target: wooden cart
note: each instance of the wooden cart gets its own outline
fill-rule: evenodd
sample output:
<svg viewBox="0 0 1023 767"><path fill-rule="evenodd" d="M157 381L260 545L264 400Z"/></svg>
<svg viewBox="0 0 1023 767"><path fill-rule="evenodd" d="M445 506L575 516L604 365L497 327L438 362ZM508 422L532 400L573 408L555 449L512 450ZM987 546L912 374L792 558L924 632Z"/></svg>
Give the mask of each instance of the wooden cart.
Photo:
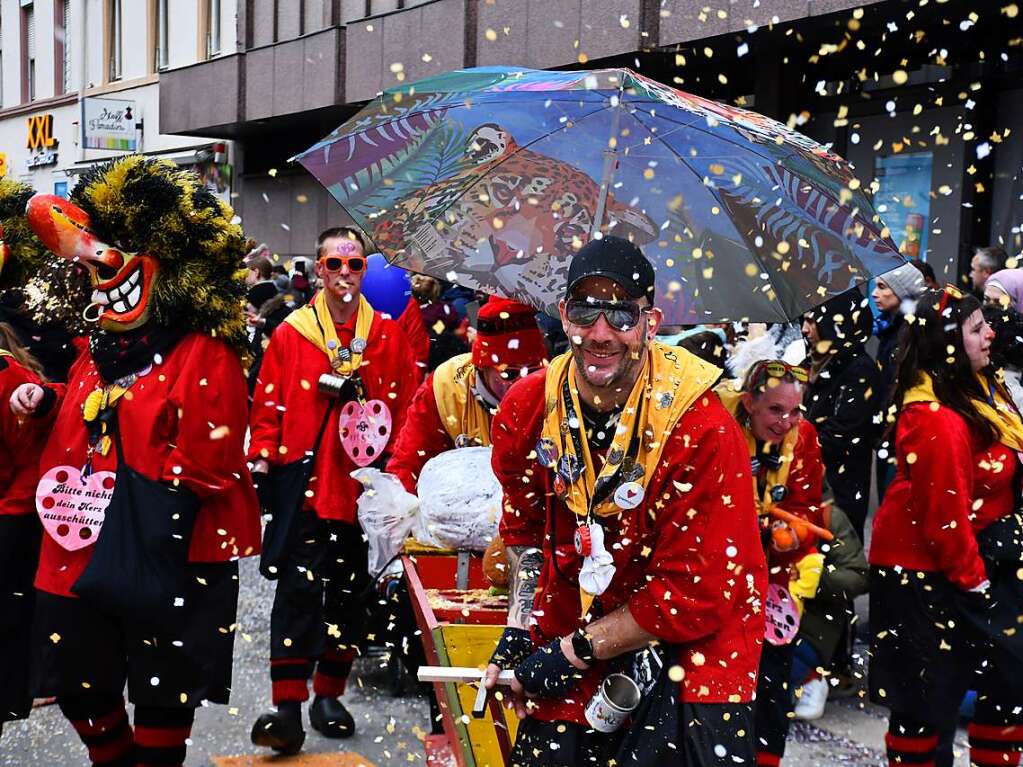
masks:
<svg viewBox="0 0 1023 767"><path fill-rule="evenodd" d="M453 552L408 544L403 558L404 572L428 664L440 666L478 667L482 674L503 630L507 615L507 598L491 596L482 568L482 556L463 552ZM506 718L499 702L492 696L484 718L474 718L471 712L478 688L470 684L435 683L434 688L442 714L444 734L428 736L425 743L428 765L439 767L504 767L518 723L514 715Z"/></svg>

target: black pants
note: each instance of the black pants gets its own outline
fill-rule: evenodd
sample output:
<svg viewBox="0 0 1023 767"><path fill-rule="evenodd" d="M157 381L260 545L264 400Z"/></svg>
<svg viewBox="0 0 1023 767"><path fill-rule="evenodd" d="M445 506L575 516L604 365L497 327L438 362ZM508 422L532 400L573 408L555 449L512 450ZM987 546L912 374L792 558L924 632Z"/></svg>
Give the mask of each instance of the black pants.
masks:
<svg viewBox="0 0 1023 767"><path fill-rule="evenodd" d="M32 633L33 653L33 693L39 697L73 697L82 695L83 690L120 697L127 682L130 700L137 705L176 708L195 708L205 700L215 703L227 703L230 693L238 593L238 562L188 565L188 579L179 626L168 632L151 631L139 622L117 618L97 610L87 600L38 592Z"/></svg>
<svg viewBox="0 0 1023 767"><path fill-rule="evenodd" d="M792 671L793 645L777 646L765 641L760 663L755 708L755 735L757 751L783 758L790 722L789 715L793 709L793 692L789 683Z"/></svg>
<svg viewBox="0 0 1023 767"><path fill-rule="evenodd" d="M676 756L671 763L671 767L733 767L737 764L755 765L752 704L706 704L682 703L679 709L679 731L674 739L677 746ZM571 767L595 765L605 767L614 759L619 765L623 762L615 756L626 727L615 733L602 734L584 725L566 722L547 722L529 718L520 723L508 767ZM665 763L652 764L637 752L630 763L647 767L670 767Z"/></svg>
<svg viewBox="0 0 1023 767"><path fill-rule="evenodd" d="M29 693L29 677L31 646L31 634L28 629L31 625L35 599L34 579L36 570L41 536L41 526L35 514L0 516L0 722L26 718L31 708L32 699Z"/></svg>
<svg viewBox="0 0 1023 767"><path fill-rule="evenodd" d="M308 696L306 683L316 663L317 678L313 683L317 693L333 697L342 695L356 649L364 643L369 626L366 593L372 579L368 573L367 546L359 526L338 521L321 519L314 513L304 510L297 518L293 545L280 569L271 616L271 674L274 704L290 700L305 700Z"/></svg>

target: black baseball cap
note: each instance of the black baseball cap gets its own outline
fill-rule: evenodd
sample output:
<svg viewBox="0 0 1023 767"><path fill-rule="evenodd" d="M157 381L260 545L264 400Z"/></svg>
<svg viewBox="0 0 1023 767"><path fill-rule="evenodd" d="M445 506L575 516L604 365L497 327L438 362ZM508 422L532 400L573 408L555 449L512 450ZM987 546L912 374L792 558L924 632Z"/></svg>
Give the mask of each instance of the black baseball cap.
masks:
<svg viewBox="0 0 1023 767"><path fill-rule="evenodd" d="M619 285L630 299L638 299L645 296L653 306L655 293L655 276L653 268L638 246L628 240L613 236L604 236L599 239L591 239L573 258L569 266L566 295L570 295L578 283L589 277L602 276Z"/></svg>

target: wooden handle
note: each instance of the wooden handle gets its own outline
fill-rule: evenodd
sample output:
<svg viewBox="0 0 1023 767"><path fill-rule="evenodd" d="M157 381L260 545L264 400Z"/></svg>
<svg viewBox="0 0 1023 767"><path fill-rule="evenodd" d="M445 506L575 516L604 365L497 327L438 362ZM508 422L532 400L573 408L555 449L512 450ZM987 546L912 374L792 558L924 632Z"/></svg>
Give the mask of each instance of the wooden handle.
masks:
<svg viewBox="0 0 1023 767"><path fill-rule="evenodd" d="M480 683L483 674L480 669L472 667L421 666L418 671L418 680L424 682L455 683L467 684ZM514 671L510 670L502 670L497 680L497 686L509 686L514 678Z"/></svg>

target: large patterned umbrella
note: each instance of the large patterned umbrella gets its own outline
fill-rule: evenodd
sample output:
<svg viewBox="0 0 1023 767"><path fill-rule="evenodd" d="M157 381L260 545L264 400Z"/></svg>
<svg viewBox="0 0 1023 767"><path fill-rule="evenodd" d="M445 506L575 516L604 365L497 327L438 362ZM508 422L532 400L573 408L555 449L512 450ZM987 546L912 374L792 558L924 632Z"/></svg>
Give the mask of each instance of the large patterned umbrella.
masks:
<svg viewBox="0 0 1023 767"><path fill-rule="evenodd" d="M689 95L624 69L563 72L489 67L455 71L389 90L297 159L327 188L389 260L401 266L487 292L505 295L550 311L556 307L572 255L597 231L632 238L656 267L659 303L671 324L729 320L784 321L904 261L846 162L801 134L761 115Z"/></svg>

